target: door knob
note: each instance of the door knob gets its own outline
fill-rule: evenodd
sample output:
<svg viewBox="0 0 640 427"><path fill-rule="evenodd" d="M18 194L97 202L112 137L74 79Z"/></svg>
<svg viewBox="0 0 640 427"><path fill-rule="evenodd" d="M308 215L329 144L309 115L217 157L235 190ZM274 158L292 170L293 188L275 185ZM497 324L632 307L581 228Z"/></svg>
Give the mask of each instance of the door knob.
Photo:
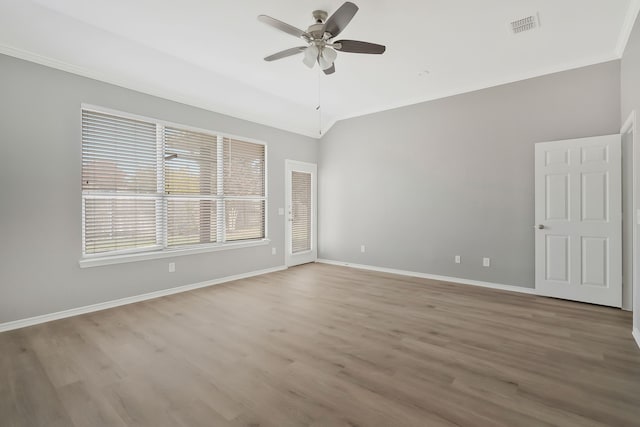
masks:
<svg viewBox="0 0 640 427"><path fill-rule="evenodd" d="M536 229L544 229L545 227L544 225L540 224L536 225L533 227Z"/></svg>

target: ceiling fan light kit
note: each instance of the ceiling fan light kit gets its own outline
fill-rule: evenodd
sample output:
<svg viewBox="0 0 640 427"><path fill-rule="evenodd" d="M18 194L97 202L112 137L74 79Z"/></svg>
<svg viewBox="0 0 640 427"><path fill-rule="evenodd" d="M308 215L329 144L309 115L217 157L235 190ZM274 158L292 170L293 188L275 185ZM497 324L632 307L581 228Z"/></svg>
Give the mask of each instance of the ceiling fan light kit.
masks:
<svg viewBox="0 0 640 427"><path fill-rule="evenodd" d="M337 57L337 52L329 47L324 47L318 57L318 62L322 70L330 69Z"/></svg>
<svg viewBox="0 0 640 427"><path fill-rule="evenodd" d="M374 54L383 54L387 48L383 45L353 40L345 40L333 41L345 28L359 9L354 3L346 2L329 18L327 12L320 10L313 11L312 15L316 22L305 31L266 15L261 15L257 18L264 23L289 34L302 39L307 42L307 46L292 48L264 57L265 61L272 61L304 52L303 63L311 69L317 63L325 74L331 74L335 72L335 61L337 57L337 51L349 53Z"/></svg>
<svg viewBox="0 0 640 427"><path fill-rule="evenodd" d="M318 47L312 44L313 45L311 45L305 49L303 62L307 67L312 68L313 68L320 52L319 51Z"/></svg>

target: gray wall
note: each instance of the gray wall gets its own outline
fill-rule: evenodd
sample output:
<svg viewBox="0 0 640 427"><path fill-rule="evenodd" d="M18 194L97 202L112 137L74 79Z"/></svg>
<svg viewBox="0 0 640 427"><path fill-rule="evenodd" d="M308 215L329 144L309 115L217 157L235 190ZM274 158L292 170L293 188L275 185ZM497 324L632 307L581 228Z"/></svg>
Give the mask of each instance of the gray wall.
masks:
<svg viewBox="0 0 640 427"><path fill-rule="evenodd" d="M620 98L620 63L616 61L339 122L319 143L313 139L161 99L2 55L0 59L0 125L3 141L0 168L0 323L284 264L284 222L277 209L284 206L284 158L319 163L319 256L323 258L530 287L533 287L533 142L616 133L627 109L640 106L638 74L640 67L640 38L637 25L622 63L622 102ZM81 254L80 199L81 152L79 111L83 102L198 127L264 140L268 143L270 245L157 260L82 269L77 264ZM491 268L480 267L482 256L492 257ZM176 273L167 273L167 263L176 262ZM455 254L463 255L462 264L453 264ZM271 255L271 247L277 247L278 255ZM366 245L366 253L360 253L360 244Z"/></svg>
<svg viewBox="0 0 640 427"><path fill-rule="evenodd" d="M0 55L0 126L2 142L0 163L0 323L169 288L277 266L284 265L284 218L277 215L278 207L284 207L284 159L288 158L316 163L317 142L313 139L165 100L9 57ZM169 121L262 140L268 143L268 223L271 245L165 259L82 269L77 265L81 255L81 136L80 106L83 102ZM176 261L176 272L168 274L169 261ZM278 255L271 255L271 247L277 247Z"/></svg>
<svg viewBox="0 0 640 427"><path fill-rule="evenodd" d="M637 120L640 119L640 17L638 17L629 39L621 62L621 122L624 123L632 110L636 110ZM634 303L633 307L634 315L634 327L640 329L640 292L636 292L634 296ZM625 181L629 183L629 166L627 163L627 168L625 172ZM640 185L636 185L636 196L640 201ZM633 221L633 214L629 217L625 217L629 221ZM636 259L640 258L640 254L635 254ZM640 135L634 135L634 138L640 138ZM640 283L635 287L640 290ZM640 123L635 124L640 127Z"/></svg>
<svg viewBox="0 0 640 427"><path fill-rule="evenodd" d="M338 122L319 144L319 257L328 259L527 287L534 287L534 197L533 144L537 142L618 133L620 126L620 61L601 64ZM481 259L491 257L491 268L481 267ZM453 263L455 254L462 255L462 264ZM360 244L366 245L366 253L360 253Z"/></svg>

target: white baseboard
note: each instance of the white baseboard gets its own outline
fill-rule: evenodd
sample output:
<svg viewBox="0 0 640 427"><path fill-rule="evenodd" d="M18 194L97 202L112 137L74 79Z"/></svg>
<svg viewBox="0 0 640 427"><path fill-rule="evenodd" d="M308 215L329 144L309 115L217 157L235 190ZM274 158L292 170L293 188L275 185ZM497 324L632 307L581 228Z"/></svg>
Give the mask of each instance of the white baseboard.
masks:
<svg viewBox="0 0 640 427"><path fill-rule="evenodd" d="M529 294L536 294L535 289L517 286L501 284L467 279L416 272L375 266L358 264L324 259L318 259L317 262L321 263L367 270L401 275L435 280L482 287L507 291Z"/></svg>
<svg viewBox="0 0 640 427"><path fill-rule="evenodd" d="M634 328L632 334L638 347L640 348L640 329L636 328Z"/></svg>
<svg viewBox="0 0 640 427"><path fill-rule="evenodd" d="M148 293L90 305L33 317L4 323L0 323L0 332L22 328L55 320L98 311L120 306L152 299L197 289L216 285L232 281L284 270L288 268L285 266L279 266L267 269L254 271L198 283L171 288Z"/></svg>

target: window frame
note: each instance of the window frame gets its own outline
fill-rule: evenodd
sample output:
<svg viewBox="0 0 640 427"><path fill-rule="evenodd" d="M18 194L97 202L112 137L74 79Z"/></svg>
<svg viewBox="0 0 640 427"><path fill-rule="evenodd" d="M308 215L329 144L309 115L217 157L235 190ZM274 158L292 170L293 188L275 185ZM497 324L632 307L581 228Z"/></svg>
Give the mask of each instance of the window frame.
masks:
<svg viewBox="0 0 640 427"><path fill-rule="evenodd" d="M268 144L260 140L197 127L135 114L95 105L82 103L80 107L80 120L82 124L82 112L87 111L111 115L129 119L152 123L156 125L157 143L158 175L156 179L158 195L139 196L160 199L162 207L156 212L157 228L157 236L156 245L143 248L135 248L92 254L85 254L86 237L85 208L85 195L94 193L93 197L100 197L99 192L86 192L80 187L81 217L81 256L79 263L81 268L171 257L265 245L270 243L268 221L269 202L268 183ZM225 138L264 146L264 196L249 199L264 201L264 237L260 238L226 242L225 234L219 237L220 241L213 243L205 243L172 247L167 246L168 225L166 204L168 199L165 186L166 181L163 171L165 153L161 144L160 131L161 127L170 127L217 137L219 154ZM225 201L225 195L221 194L213 197L219 203ZM225 209L217 209L219 220L222 216L224 225ZM81 132L80 139L80 149L82 152L83 137Z"/></svg>

